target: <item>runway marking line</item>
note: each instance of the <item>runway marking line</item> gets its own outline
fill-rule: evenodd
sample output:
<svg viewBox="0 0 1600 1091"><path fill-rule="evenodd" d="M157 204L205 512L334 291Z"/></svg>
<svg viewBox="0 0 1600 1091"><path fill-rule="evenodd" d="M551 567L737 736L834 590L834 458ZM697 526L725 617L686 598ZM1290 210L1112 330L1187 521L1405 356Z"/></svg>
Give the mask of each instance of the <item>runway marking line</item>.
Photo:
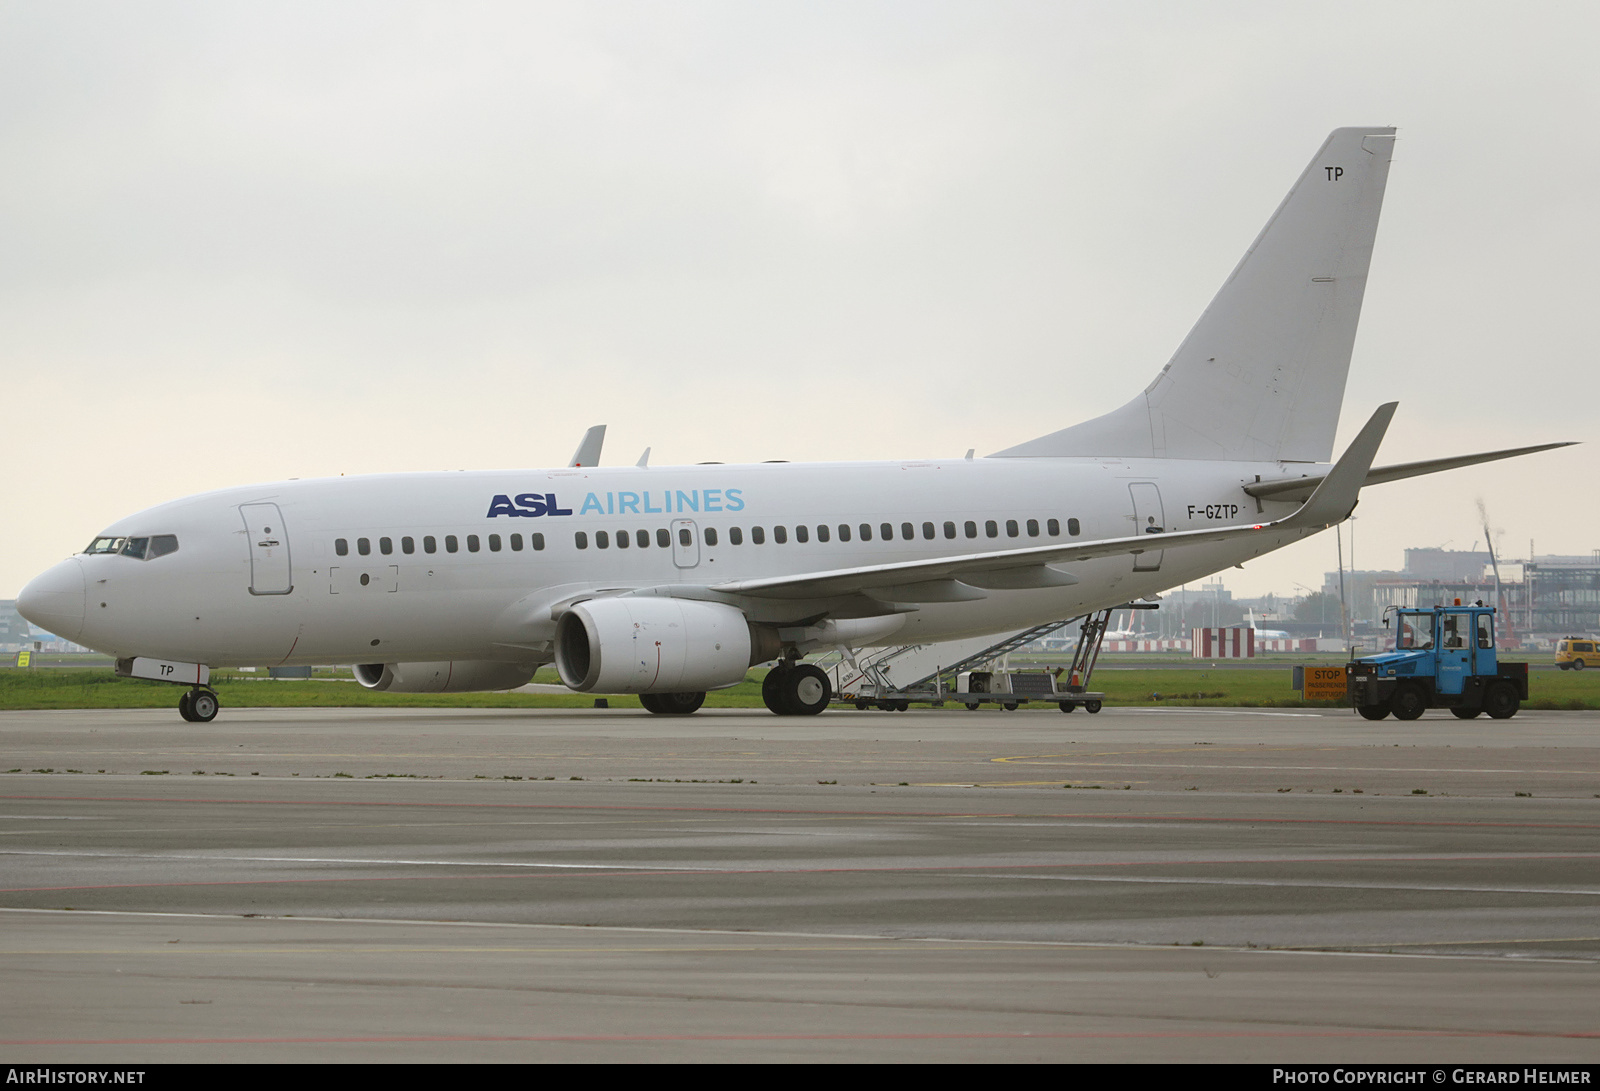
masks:
<svg viewBox="0 0 1600 1091"><path fill-rule="evenodd" d="M868 934L738 930L650 926L569 924L540 922L447 920L392 918L332 917L272 914L205 913L143 910L76 910L45 908L0 907L0 914L34 915L70 919L90 917L129 917L143 919L238 923L248 920L290 924L389 926L446 929L538 930L564 932L697 936L720 935L742 940L811 939L835 943L885 944L887 948L925 945L947 950L966 951L1046 948L1073 951L1140 952L1150 954L1199 954L1201 949L1169 944L1096 941L951 938L935 936L881 936ZM1358 949L1352 948L1235 946L1219 944L1205 946L1204 953L1231 955L1395 960L1505 962L1505 958L1476 954ZM1516 965L1551 964L1567 967L1588 965L1573 958L1534 955L1517 959ZM551 948L576 952L620 950L626 953L630 948ZM29 951L10 951L8 955L28 955ZM742 944L725 950L744 949Z"/></svg>
<svg viewBox="0 0 1600 1091"><path fill-rule="evenodd" d="M1120 818L1151 822L1275 825L1338 825L1500 829L1600 829L1600 822L1480 822L1456 820L1248 817L1205 816L1162 814L1116 816L1088 812L956 811L884 810L682 806L646 804L604 804L509 802L452 802L341 800L233 799L204 797L50 796L0 793L0 799L48 802L168 804L196 804L225 806L395 808L615 812L628 813L794 815L822 818L854 817L909 818L988 817L1096 819L1105 820ZM1406 796L1366 797L1367 801L1381 797L1388 802L1411 802Z"/></svg>
<svg viewBox="0 0 1600 1091"><path fill-rule="evenodd" d="M1600 853L1492 854L1464 853L1385 856L1266 857L1231 859L1104 861L1073 863L938 864L848 867L764 867L664 866L643 864L577 865L528 863L495 865L478 862L414 862L410 866L430 868L496 866L520 869L521 874L508 875L505 871L454 877L457 882L499 879L683 877L699 875L750 876L941 873L1210 866L1282 866L1286 864L1388 864L1432 862L1595 860ZM194 881L78 884L35 887L0 887L0 894L250 886L336 884L435 881L435 875L394 874L292 878L282 877ZM274 858L125 854L126 859L159 859L198 863L285 863ZM1165 882L1190 885L1226 881L1197 878L1128 879L1074 876L1075 881ZM329 858L292 861L307 863L408 866L408 861L348 860ZM1557 890L1550 893L1596 896L1600 891ZM1517 888L1486 888L1489 893L1520 893ZM26 855L67 856L76 854L32 852ZM78 854L103 858L117 854ZM23 855L7 851L2 855Z"/></svg>
<svg viewBox="0 0 1600 1091"><path fill-rule="evenodd" d="M1562 1040L1600 1038L1600 1031L1430 1030L1217 1030L1179 1031L864 1033L577 1035L386 1035L247 1037L56 1038L0 1039L0 1045L14 1046L41 1045L224 1045L247 1044L467 1043L513 1042L586 1043L870 1041L1059 1040L1140 1040L1214 1038L1245 1039L1401 1039L1432 1038Z"/></svg>

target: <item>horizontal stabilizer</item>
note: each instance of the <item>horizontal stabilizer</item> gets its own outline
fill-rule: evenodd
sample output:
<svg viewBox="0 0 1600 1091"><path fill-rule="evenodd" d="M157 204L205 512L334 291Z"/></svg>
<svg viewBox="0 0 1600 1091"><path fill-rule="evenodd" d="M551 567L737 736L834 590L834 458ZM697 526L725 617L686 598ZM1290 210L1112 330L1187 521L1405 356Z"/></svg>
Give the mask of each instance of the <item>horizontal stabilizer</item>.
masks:
<svg viewBox="0 0 1600 1091"><path fill-rule="evenodd" d="M1343 521L1353 509L1398 403L1393 401L1380 406L1303 506L1283 522L1296 526L1326 526Z"/></svg>
<svg viewBox="0 0 1600 1091"><path fill-rule="evenodd" d="M1565 441L1483 453L1428 460L1372 468L1367 474L1365 485L1379 484L1573 445L1577 441ZM1323 474L1271 479L1245 485L1242 490L1252 496L1263 499L1304 501L1323 480Z"/></svg>

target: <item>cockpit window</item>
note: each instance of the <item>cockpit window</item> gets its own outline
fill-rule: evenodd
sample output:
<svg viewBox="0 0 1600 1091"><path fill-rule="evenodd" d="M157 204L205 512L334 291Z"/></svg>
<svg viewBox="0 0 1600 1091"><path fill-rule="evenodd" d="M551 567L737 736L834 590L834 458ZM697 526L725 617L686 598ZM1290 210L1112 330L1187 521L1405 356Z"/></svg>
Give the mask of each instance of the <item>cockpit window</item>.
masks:
<svg viewBox="0 0 1600 1091"><path fill-rule="evenodd" d="M98 537L83 551L87 554L118 554L144 560L149 560L177 551L178 543L176 535L157 535L138 537Z"/></svg>

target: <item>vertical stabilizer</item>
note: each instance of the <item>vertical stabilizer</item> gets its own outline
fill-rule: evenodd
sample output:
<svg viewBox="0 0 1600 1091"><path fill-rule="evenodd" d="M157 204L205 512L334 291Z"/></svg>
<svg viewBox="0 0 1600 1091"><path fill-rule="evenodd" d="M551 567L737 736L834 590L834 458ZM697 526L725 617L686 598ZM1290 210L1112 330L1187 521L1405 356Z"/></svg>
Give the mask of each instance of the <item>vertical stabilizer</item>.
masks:
<svg viewBox="0 0 1600 1091"><path fill-rule="evenodd" d="M1342 128L1329 137L1166 366L1140 396L1111 413L1007 449L992 457L1105 456L1265 461L1278 460L1326 462L1331 456L1394 140L1394 128Z"/></svg>

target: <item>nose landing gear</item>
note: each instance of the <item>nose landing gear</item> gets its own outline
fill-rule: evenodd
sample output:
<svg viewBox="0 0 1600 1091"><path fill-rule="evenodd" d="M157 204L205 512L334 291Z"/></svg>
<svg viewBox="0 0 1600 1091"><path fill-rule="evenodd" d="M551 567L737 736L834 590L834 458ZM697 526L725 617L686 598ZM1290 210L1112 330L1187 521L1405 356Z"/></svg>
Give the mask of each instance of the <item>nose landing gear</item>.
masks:
<svg viewBox="0 0 1600 1091"><path fill-rule="evenodd" d="M178 710L183 719L190 722L208 723L215 719L220 706L216 693L208 688L196 687L183 693L178 703Z"/></svg>

